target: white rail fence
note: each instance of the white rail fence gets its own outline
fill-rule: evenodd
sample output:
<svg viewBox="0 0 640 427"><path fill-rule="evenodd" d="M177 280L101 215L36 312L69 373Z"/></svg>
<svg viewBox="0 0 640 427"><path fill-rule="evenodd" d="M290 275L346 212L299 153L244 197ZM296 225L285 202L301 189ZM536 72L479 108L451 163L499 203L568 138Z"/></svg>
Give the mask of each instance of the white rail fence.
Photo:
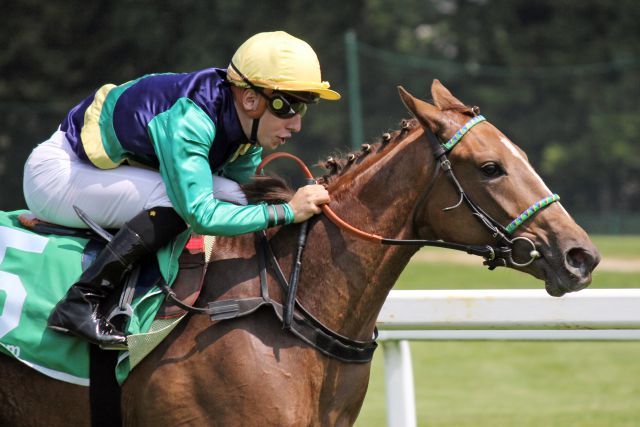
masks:
<svg viewBox="0 0 640 427"><path fill-rule="evenodd" d="M417 422L415 403L413 377L409 340L640 340L640 289L588 289L559 298L550 297L544 290L527 290L447 290L391 291L378 318L379 338L383 346L386 389L387 417L389 427L415 427Z"/></svg>

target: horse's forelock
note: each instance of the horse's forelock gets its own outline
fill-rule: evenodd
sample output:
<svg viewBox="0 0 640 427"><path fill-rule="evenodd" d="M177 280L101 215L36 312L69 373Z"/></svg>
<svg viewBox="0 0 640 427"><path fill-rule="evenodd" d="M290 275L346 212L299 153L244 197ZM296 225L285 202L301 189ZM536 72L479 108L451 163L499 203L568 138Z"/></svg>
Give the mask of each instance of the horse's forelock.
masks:
<svg viewBox="0 0 640 427"><path fill-rule="evenodd" d="M461 104L459 105L450 105L442 109L441 111L450 111L457 112L473 117L479 114L479 107L475 106L470 106Z"/></svg>

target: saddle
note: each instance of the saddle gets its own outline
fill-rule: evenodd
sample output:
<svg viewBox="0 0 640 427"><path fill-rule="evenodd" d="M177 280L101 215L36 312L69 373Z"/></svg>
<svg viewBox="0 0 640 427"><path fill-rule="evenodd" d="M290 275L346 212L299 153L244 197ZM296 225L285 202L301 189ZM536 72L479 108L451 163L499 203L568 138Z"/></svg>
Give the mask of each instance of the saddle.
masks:
<svg viewBox="0 0 640 427"><path fill-rule="evenodd" d="M204 237L193 234L179 257L179 272L176 279L171 288L176 297L188 305L194 304L201 292L208 263L205 252ZM127 277L121 293L115 296L105 309L110 320L122 315L125 319L119 319L118 323L123 323L131 313L129 305L136 291L148 289L162 280L158 266L154 256L143 260L137 265ZM18 217L21 224L25 227L41 234L50 234L90 239L83 255L83 269L89 265L106 244L105 239L92 230L68 227L50 223L38 219L32 214L23 214ZM187 312L175 303L173 299L166 299L155 317L161 319L168 319L181 317Z"/></svg>
<svg viewBox="0 0 640 427"><path fill-rule="evenodd" d="M119 363L115 369L120 378L124 378L157 344L156 339L161 340L171 332L184 313L206 315L216 322L250 315L261 308L271 308L285 330L325 355L349 363L369 363L376 348L376 332L371 340L356 340L343 336L326 326L303 307L295 296L295 287L301 263L301 252L305 241L299 235L295 264L289 279L285 277L275 254L271 249L266 232L262 231L254 234L259 275L260 296L243 297L210 301L193 306L199 296L207 266L205 254L208 250L200 236L193 236L177 261L180 268L177 280L171 288L163 279L158 266L157 257L148 257L157 262L151 263L143 262L139 268L132 271L119 299L114 299L112 312L102 313L120 330L126 329L132 334L128 336L129 354L124 363ZM81 251L90 252L87 248L93 247L93 251L99 251L111 237L110 231L104 230L96 226L96 233L48 224L22 217L20 225L45 234L57 233L87 239ZM269 294L268 269L283 290L283 298L272 299ZM91 256L80 252L82 265L85 257L90 261ZM300 227L301 236L306 237L305 228ZM65 281L75 280L66 276ZM126 324L129 314L131 322ZM139 292L140 298L133 299ZM136 317L144 313L144 318Z"/></svg>

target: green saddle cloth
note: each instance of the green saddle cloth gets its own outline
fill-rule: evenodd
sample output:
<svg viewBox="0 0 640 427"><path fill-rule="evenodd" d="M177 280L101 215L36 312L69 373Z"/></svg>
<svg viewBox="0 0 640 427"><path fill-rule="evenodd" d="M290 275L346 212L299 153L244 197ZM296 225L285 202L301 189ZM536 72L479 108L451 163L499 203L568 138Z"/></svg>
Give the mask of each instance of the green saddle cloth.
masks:
<svg viewBox="0 0 640 427"><path fill-rule="evenodd" d="M89 346L86 341L58 333L47 328L47 319L52 309L81 274L83 252L88 240L83 238L53 235L43 235L24 228L18 221L18 216L26 211L0 212L0 350L42 373L53 378L80 385L89 386ZM121 352L116 370L117 379L122 384L132 368L170 332L180 319L164 320L155 320L155 316L165 297L156 286L136 298L132 302L133 316L127 328L129 350ZM178 272L178 258L190 235L188 230L158 252L158 262L161 272L167 283L173 283Z"/></svg>

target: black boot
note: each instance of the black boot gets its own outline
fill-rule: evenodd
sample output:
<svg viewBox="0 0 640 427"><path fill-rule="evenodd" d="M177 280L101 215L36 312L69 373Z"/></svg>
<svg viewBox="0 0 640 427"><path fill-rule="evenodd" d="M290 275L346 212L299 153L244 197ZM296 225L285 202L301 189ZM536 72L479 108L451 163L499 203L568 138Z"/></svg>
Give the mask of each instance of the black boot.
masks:
<svg viewBox="0 0 640 427"><path fill-rule="evenodd" d="M111 325L98 313L99 304L119 286L124 275L135 261L150 252L138 234L125 225L113 238L98 255L95 260L82 274L78 280L69 290L64 298L58 303L49 317L48 326L52 329L84 338L89 341L102 347L125 347L126 339L122 333L115 331Z"/></svg>
<svg viewBox="0 0 640 427"><path fill-rule="evenodd" d="M154 252L169 242L173 237L186 228L185 224L172 208L156 208L143 212L136 216L120 230L98 255L93 263L83 272L78 281L69 290L66 295L56 306L49 317L48 324L49 328L68 334L81 337L106 349L126 348L126 338L124 334L115 330L111 324L103 318L98 309L101 302L120 286L125 273L129 271L132 265L142 257Z"/></svg>

